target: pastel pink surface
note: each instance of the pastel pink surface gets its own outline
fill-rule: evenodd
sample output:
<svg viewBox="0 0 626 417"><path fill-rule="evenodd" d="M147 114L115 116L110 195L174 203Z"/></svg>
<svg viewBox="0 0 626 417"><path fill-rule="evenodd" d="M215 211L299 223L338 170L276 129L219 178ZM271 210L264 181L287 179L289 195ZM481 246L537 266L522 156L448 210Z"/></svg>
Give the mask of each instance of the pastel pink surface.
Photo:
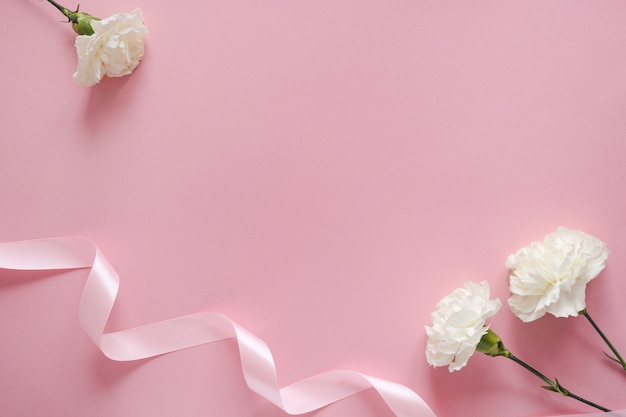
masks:
<svg viewBox="0 0 626 417"><path fill-rule="evenodd" d="M478 2L266 1L192 2L172 8L172 2L81 2L81 9L100 17L141 7L148 27L145 59L130 77L106 80L91 89L75 86L71 76L75 68L74 36L58 12L46 2L9 0L4 8L1 78L0 147L0 242L71 234L94 239L121 276L120 292L108 330L114 331L199 311L223 312L267 342L275 357L281 386L332 369L351 369L405 384L425 398L439 417L481 417L494 410L507 417L586 413L594 410L538 388L538 381L504 359L475 356L461 373L429 368L424 359L425 326L437 301L467 280L489 280L495 296L507 299L506 255L562 225L590 233L607 242L612 252L606 270L589 287L588 308L617 346L626 346L620 318L626 266L624 156L626 5L622 2ZM2 273L1 282L0 402L3 416L170 415L277 416L282 412L245 388L233 342L225 341L137 363L117 363L104 358L79 327L77 311L85 273ZM504 308L492 324L510 349L574 391L612 408L626 408L622 393L624 374L602 356L603 345L583 319L544 319L524 326ZM366 393L321 410L317 416L390 415L378 398Z"/></svg>

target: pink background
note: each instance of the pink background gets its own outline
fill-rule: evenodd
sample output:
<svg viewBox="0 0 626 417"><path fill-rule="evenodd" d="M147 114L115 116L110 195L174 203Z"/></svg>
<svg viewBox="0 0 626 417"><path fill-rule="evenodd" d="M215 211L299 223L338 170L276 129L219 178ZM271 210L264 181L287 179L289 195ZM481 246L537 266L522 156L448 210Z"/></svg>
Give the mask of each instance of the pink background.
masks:
<svg viewBox="0 0 626 417"><path fill-rule="evenodd" d="M612 251L606 271L588 287L588 309L615 343L626 353L623 298L626 287L626 172L624 135L626 104L626 3L622 1L373 1L365 0L169 1L85 0L80 9L101 17L142 7L149 31L144 61L130 77L109 79L90 89L77 86L71 77L76 65L73 33L59 12L44 1L5 0L2 7L0 85L0 241L71 235L93 238L121 275L121 289L108 329L114 331L203 310L222 312L265 341L274 354L281 386L332 369L350 369L405 384L426 399L439 417L520 417L593 412L589 407L538 388L540 381L505 359L476 355L461 373L429 368L424 358L425 326L438 300L466 281L488 279L496 297L508 298L506 255L563 225L586 231L604 240ZM86 271L62 273L3 274L0 284L0 404L2 416L231 416L272 417L286 414L250 391L243 380L234 341L225 341L136 363L115 363L102 356L79 326L77 309ZM523 326L506 307L491 322L511 350L576 392L612 409L626 408L624 372L601 355L605 348L584 319L544 319ZM312 414L319 416L391 416L381 400L368 391Z"/></svg>

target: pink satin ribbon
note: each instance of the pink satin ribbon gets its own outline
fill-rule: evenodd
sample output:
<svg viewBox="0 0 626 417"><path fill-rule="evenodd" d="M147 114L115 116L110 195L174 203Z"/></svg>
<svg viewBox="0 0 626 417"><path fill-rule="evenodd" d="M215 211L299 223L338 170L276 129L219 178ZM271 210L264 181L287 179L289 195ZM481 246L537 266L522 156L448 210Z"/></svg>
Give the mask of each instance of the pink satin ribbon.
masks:
<svg viewBox="0 0 626 417"><path fill-rule="evenodd" d="M437 417L421 397L404 385L348 370L339 370L316 375L282 388L278 387L275 363L268 347L263 341L222 314L207 312L192 314L112 333L104 333L105 326L116 298L119 286L119 278L116 272L92 241L82 238L53 238L0 244L0 269L11 270L53 270L90 269L80 302L79 316L82 327L107 358L118 361L129 361L152 357L199 345L230 338L237 340L244 379L249 388L289 414L296 415L313 411L368 389L374 389L397 417ZM605 416L626 417L626 410L612 412L559 417L596 417Z"/></svg>
<svg viewBox="0 0 626 417"><path fill-rule="evenodd" d="M275 363L268 347L262 340L223 315L209 312L192 314L112 333L104 333L104 329L116 298L119 286L119 277L114 269L92 241L81 238L54 238L48 239L15 242L0 244L0 269L15 270L65 270L89 268L90 272L81 297L79 315L82 327L92 340L108 358L118 361L129 361L152 357L199 345L230 338L237 340L244 379L249 388L289 414L296 415L316 410L368 389L374 389L397 417L435 417L434 413L421 397L406 386L353 371L339 370L316 375L282 388L278 387Z"/></svg>

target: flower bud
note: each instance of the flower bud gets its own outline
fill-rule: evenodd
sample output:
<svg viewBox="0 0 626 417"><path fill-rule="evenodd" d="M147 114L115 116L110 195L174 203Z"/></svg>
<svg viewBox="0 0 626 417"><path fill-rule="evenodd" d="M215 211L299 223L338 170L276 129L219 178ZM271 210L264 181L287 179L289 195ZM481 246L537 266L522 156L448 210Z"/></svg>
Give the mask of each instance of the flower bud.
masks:
<svg viewBox="0 0 626 417"><path fill-rule="evenodd" d="M511 353L505 347L500 337L490 329L489 328L485 334L482 337L476 348L477 351L494 357L498 356L502 356L509 357Z"/></svg>

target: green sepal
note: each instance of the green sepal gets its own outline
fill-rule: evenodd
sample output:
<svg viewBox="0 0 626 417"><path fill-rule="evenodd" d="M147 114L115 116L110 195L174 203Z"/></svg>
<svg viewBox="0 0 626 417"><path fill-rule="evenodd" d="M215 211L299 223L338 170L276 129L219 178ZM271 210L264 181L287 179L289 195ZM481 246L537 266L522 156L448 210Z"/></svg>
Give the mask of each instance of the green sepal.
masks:
<svg viewBox="0 0 626 417"><path fill-rule="evenodd" d="M78 8L76 12L72 12L68 17L69 21L72 23L72 27L75 32L80 35L92 35L94 32L90 22L93 20L99 21L100 19L90 15L86 13L80 12L79 13Z"/></svg>
<svg viewBox="0 0 626 417"><path fill-rule="evenodd" d="M494 357L498 356L502 356L509 357L511 353L505 347L500 337L494 332L489 328L486 333L483 335L476 348L477 351L488 355Z"/></svg>

